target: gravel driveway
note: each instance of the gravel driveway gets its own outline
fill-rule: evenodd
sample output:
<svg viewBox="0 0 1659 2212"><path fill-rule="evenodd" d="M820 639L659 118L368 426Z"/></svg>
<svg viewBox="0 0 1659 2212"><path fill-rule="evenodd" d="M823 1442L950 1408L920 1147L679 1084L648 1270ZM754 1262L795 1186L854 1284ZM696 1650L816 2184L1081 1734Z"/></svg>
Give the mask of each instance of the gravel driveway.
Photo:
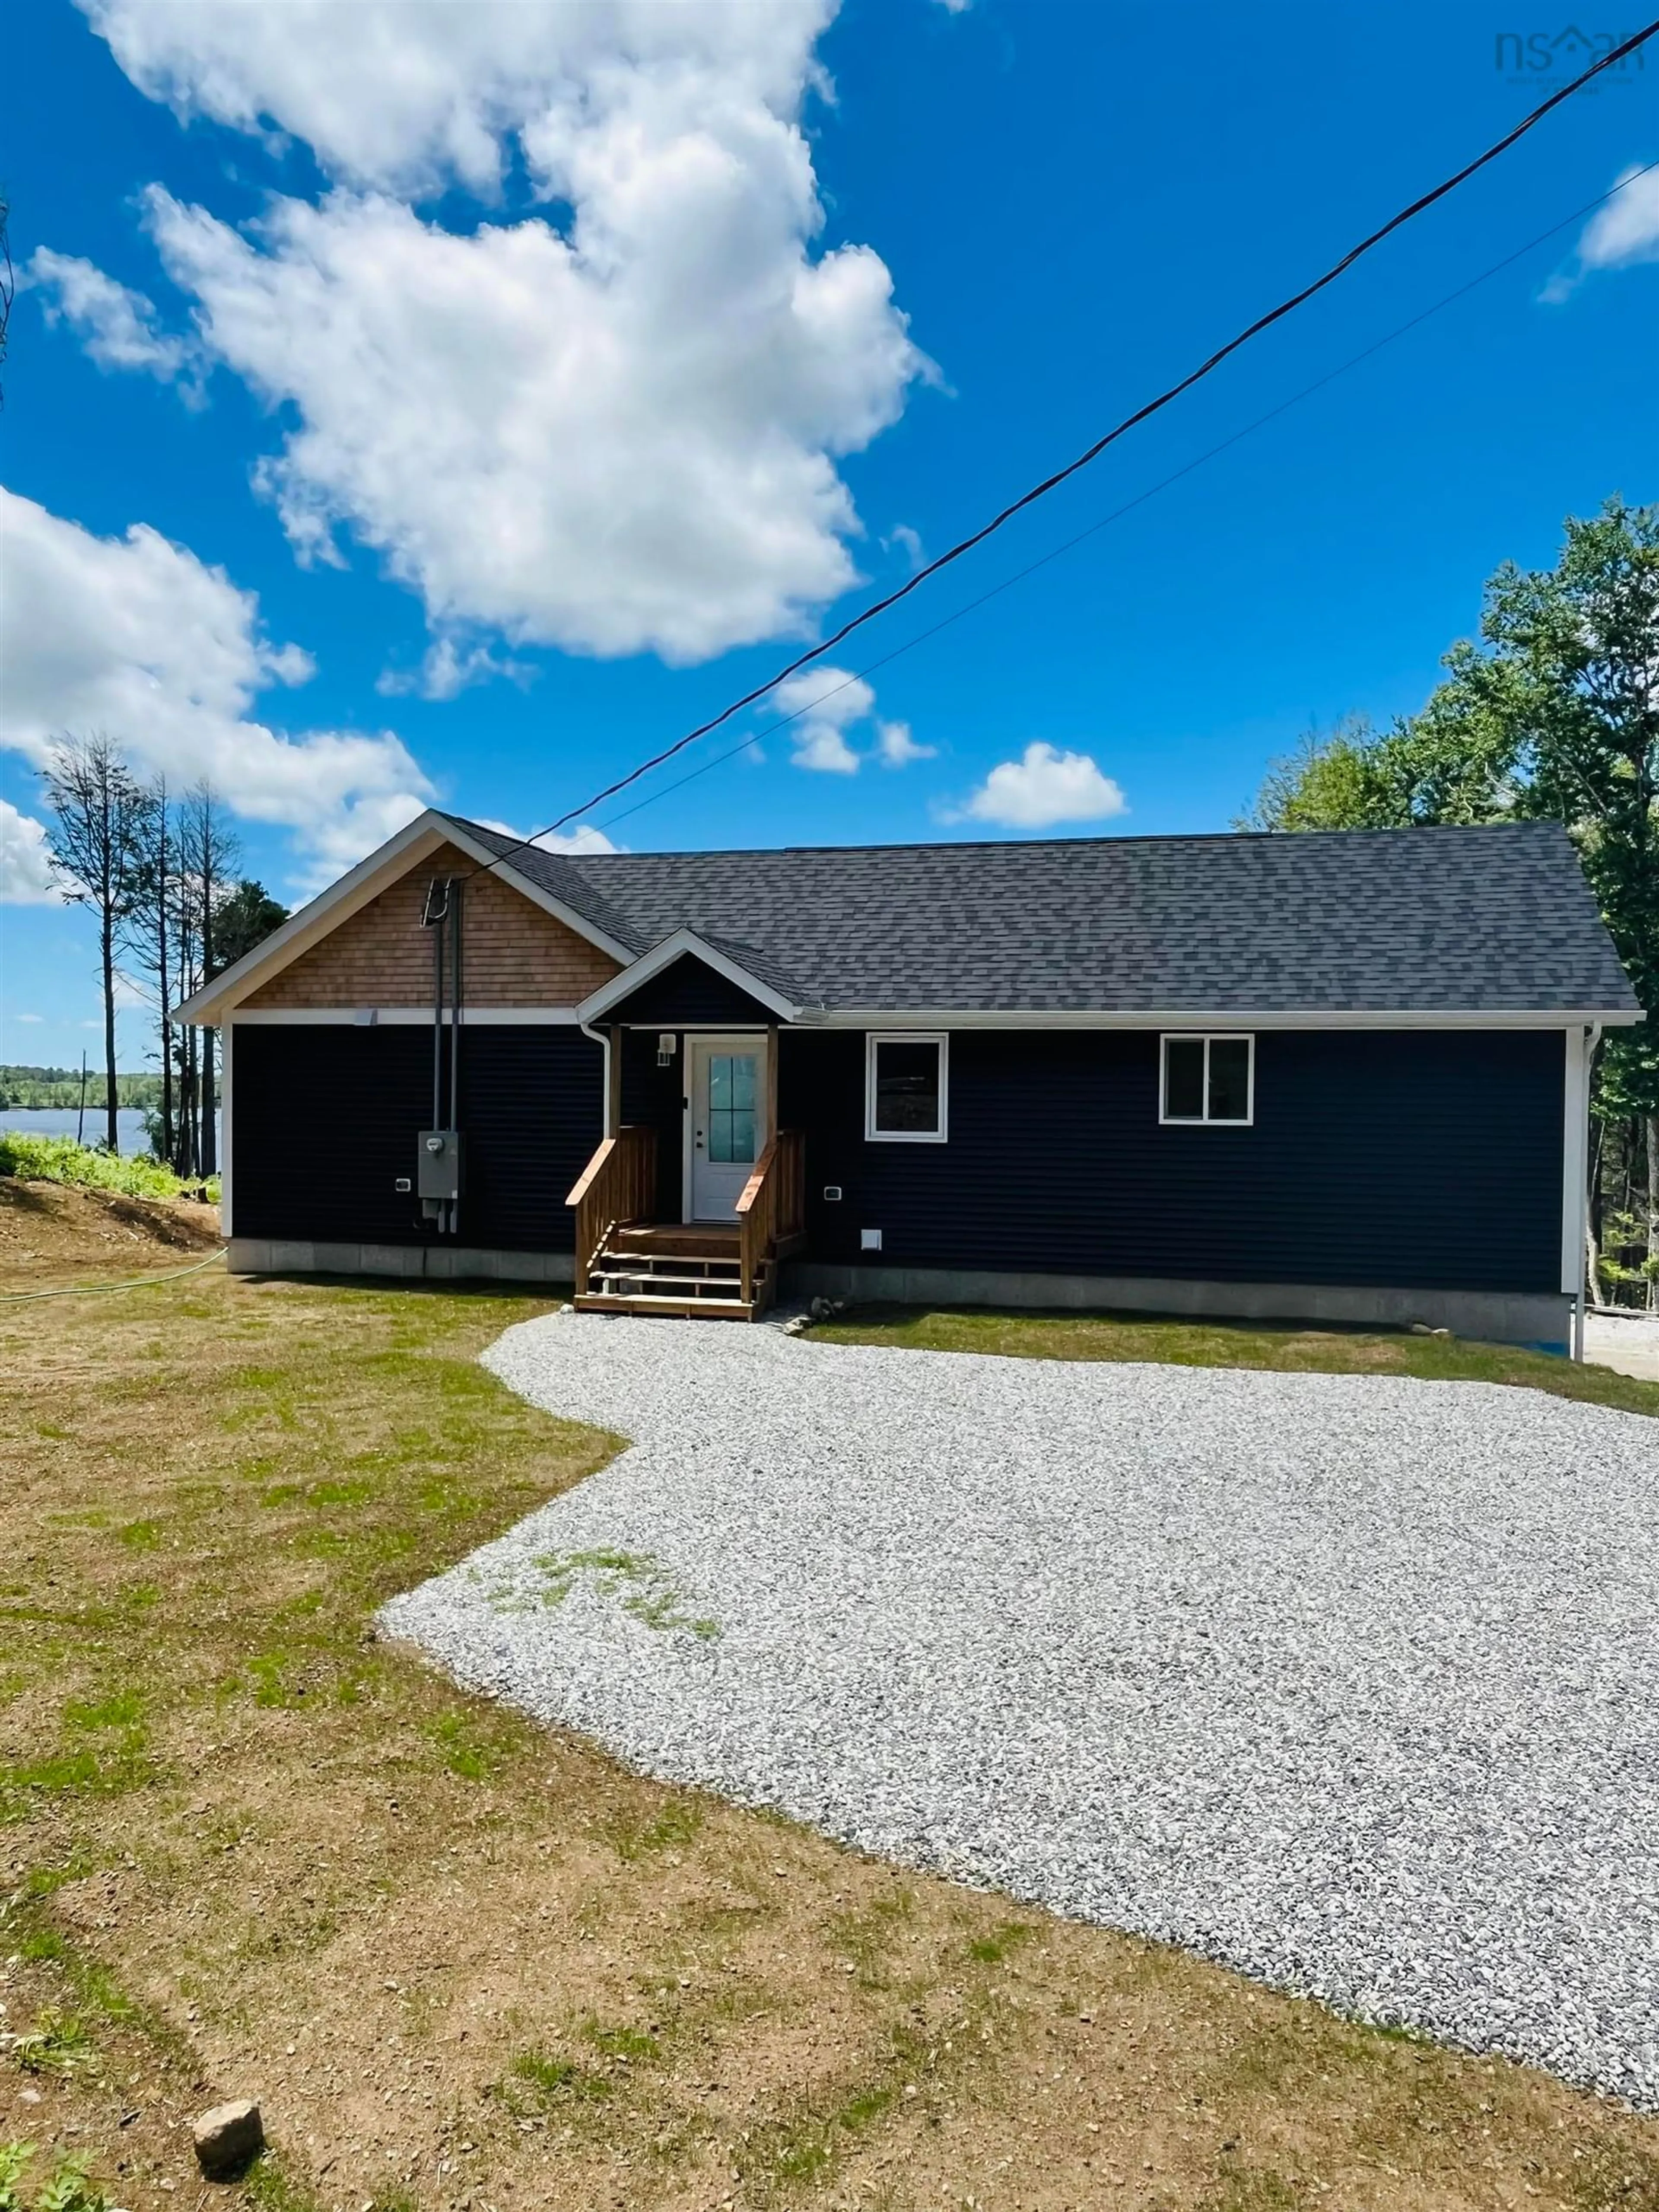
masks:
<svg viewBox="0 0 1659 2212"><path fill-rule="evenodd" d="M416 1642L465 1682L594 1736L640 1768L781 1810L872 1852L1175 1943L1352 2012L1527 2059L1659 2111L1659 1423L1499 1386L996 1358L799 1342L771 1329L561 1315L511 1328L484 1357L496 1375L539 1407L625 1433L635 1448L456 1569L387 1605L383 1629Z"/></svg>

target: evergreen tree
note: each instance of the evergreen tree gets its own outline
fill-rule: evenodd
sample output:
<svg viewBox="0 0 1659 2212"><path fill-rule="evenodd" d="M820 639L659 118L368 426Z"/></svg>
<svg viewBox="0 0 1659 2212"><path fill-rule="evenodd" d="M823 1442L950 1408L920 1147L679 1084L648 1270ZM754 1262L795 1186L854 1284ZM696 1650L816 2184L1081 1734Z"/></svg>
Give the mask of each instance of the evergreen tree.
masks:
<svg viewBox="0 0 1659 2212"><path fill-rule="evenodd" d="M1629 1123L1644 1155L1648 1304L1659 1306L1659 506L1633 507L1615 495L1594 518L1570 518L1555 568L1529 572L1507 562L1486 585L1479 642L1462 640L1445 655L1446 677L1419 714L1380 734L1348 724L1273 766L1245 826L1285 830L1540 817L1561 820L1573 837L1607 927L1648 1017L1643 1024L1610 1033L1598 1058L1595 1109L1603 1121Z"/></svg>

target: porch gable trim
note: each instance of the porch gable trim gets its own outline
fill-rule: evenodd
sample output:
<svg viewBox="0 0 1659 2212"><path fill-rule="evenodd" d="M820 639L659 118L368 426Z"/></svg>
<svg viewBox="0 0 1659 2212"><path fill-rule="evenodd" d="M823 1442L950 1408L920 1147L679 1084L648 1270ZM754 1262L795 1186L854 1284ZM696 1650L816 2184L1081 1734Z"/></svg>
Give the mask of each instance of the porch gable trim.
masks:
<svg viewBox="0 0 1659 2212"><path fill-rule="evenodd" d="M592 993L577 1008L578 1018L584 1024L597 1022L682 957L693 958L756 1000L781 1022L794 1023L801 1018L802 1009L689 927L682 927Z"/></svg>

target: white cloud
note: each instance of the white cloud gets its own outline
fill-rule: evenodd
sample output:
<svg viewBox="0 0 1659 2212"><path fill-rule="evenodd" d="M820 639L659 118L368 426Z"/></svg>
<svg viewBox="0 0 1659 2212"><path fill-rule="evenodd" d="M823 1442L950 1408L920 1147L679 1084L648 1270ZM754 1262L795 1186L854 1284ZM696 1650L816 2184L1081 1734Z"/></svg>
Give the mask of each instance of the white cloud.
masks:
<svg viewBox="0 0 1659 2212"><path fill-rule="evenodd" d="M537 672L530 665L497 655L485 644L459 645L453 636L447 633L431 642L417 671L405 672L388 669L377 679L376 690L385 696L416 695L429 702L448 702L469 687L501 677L526 687Z"/></svg>
<svg viewBox="0 0 1659 2212"><path fill-rule="evenodd" d="M201 356L192 339L161 331L156 326L156 309L146 295L118 283L86 259L58 253L44 246L37 249L26 265L26 281L41 293L43 311L50 326L64 320L76 331L89 357L101 368L149 373L163 381L179 382L191 404L201 398Z"/></svg>
<svg viewBox="0 0 1659 2212"><path fill-rule="evenodd" d="M876 727L878 755L883 765L890 768L901 768L919 760L935 757L938 749L919 743L914 738L908 722L878 721Z"/></svg>
<svg viewBox="0 0 1659 2212"><path fill-rule="evenodd" d="M627 849L616 845L604 831L590 824L579 824L572 830L541 832L529 838L528 842L541 849L561 854L608 854ZM524 839L526 833L506 823L481 817L483 825L508 837Z"/></svg>
<svg viewBox="0 0 1659 2212"><path fill-rule="evenodd" d="M860 756L853 750L840 731L831 723L808 720L801 725L794 738L793 765L814 772L856 775L860 765Z"/></svg>
<svg viewBox="0 0 1659 2212"><path fill-rule="evenodd" d="M1061 751L1046 742L1032 741L1018 760L999 763L951 820L973 819L1014 829L1037 829L1065 823L1103 819L1127 812L1127 802L1119 784L1102 772L1091 757L1075 751Z"/></svg>
<svg viewBox="0 0 1659 2212"><path fill-rule="evenodd" d="M9 801L0 798L0 906L58 903L62 896L50 863L45 824L24 814Z"/></svg>
<svg viewBox="0 0 1659 2212"><path fill-rule="evenodd" d="M745 96L784 112L799 95L817 37L834 13L834 0L769 0L765 7L733 7L720 0L288 0L252 7L242 0L79 0L125 73L150 97L263 137L270 126L307 142L330 173L418 198L453 177L478 193L489 193L501 181L503 137L555 113L576 125L576 111L629 73L673 76L693 56L696 65L733 81Z"/></svg>
<svg viewBox="0 0 1659 2212"><path fill-rule="evenodd" d="M884 546L889 549L896 546L905 556L913 572L924 565L925 556L922 541L918 532L908 525L902 523L896 525L883 541Z"/></svg>
<svg viewBox="0 0 1659 2212"><path fill-rule="evenodd" d="M799 717L788 727L794 765L811 771L851 775L858 772L861 758L847 742L845 731L871 714L876 696L868 683L832 665L819 664L785 680L771 695L771 702L781 715Z"/></svg>
<svg viewBox="0 0 1659 2212"><path fill-rule="evenodd" d="M867 756L893 769L933 756L935 749L915 742L907 723L876 720L873 748L868 755L855 750L847 735L873 715L876 693L867 681L830 664L817 664L785 680L772 694L769 704L783 717L796 717L786 728L793 748L793 764L811 771L855 775Z"/></svg>
<svg viewBox="0 0 1659 2212"><path fill-rule="evenodd" d="M35 1012L22 1012L12 1018L21 1024L39 1024L43 1023L45 1018Z"/></svg>
<svg viewBox="0 0 1659 2212"><path fill-rule="evenodd" d="M1573 263L1549 277L1539 296L1548 305L1564 302L1591 271L1632 265L1659 259L1659 168L1639 176L1634 167L1626 170L1618 181L1614 195L1590 219L1578 241Z"/></svg>
<svg viewBox="0 0 1659 2212"><path fill-rule="evenodd" d="M249 714L256 696L272 686L301 684L313 672L310 657L296 646L273 646L260 631L256 597L144 525L134 525L123 538L102 538L0 488L0 534L6 546L6 591L0 598L0 661L7 673L0 697L0 742L41 766L63 735L106 731L148 772L163 771L177 787L206 777L241 817L289 828L311 866L307 882L325 881L412 817L429 794L427 781L395 734L324 730L288 737Z"/></svg>
<svg viewBox="0 0 1659 2212"><path fill-rule="evenodd" d="M900 414L910 380L926 373L878 256L857 244L813 255L823 214L799 108L819 77L812 52L830 0L434 0L238 5L232 0L83 0L123 65L145 91L248 131L274 125L307 139L340 187L317 204L282 198L247 234L154 190L149 220L171 276L195 299L204 347L298 421L256 473L303 558L339 559L337 532L356 537L421 595L433 623L494 627L512 641L612 655L650 649L681 663L807 625L811 613L857 580L848 544L860 526L836 460L866 446ZM515 132L532 185L562 217L485 226L465 236L422 221L400 198L453 179L487 194L498 181L506 135Z"/></svg>
<svg viewBox="0 0 1659 2212"><path fill-rule="evenodd" d="M159 1006L159 996L137 978L118 969L114 975L112 997L117 1012L155 1010Z"/></svg>

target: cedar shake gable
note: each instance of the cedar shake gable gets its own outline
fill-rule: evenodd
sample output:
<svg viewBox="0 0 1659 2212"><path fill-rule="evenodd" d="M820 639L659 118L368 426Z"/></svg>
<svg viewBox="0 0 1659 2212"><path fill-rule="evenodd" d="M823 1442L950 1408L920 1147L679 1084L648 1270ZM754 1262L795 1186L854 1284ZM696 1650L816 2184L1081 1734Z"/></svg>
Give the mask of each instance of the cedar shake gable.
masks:
<svg viewBox="0 0 1659 2212"><path fill-rule="evenodd" d="M428 884L434 876L464 879L464 998L469 1007L573 1007L619 971L619 963L493 872L480 872L477 862L453 845L444 845L411 866L405 873L237 1004L246 1011L429 1006L433 992L432 933L421 926Z"/></svg>

